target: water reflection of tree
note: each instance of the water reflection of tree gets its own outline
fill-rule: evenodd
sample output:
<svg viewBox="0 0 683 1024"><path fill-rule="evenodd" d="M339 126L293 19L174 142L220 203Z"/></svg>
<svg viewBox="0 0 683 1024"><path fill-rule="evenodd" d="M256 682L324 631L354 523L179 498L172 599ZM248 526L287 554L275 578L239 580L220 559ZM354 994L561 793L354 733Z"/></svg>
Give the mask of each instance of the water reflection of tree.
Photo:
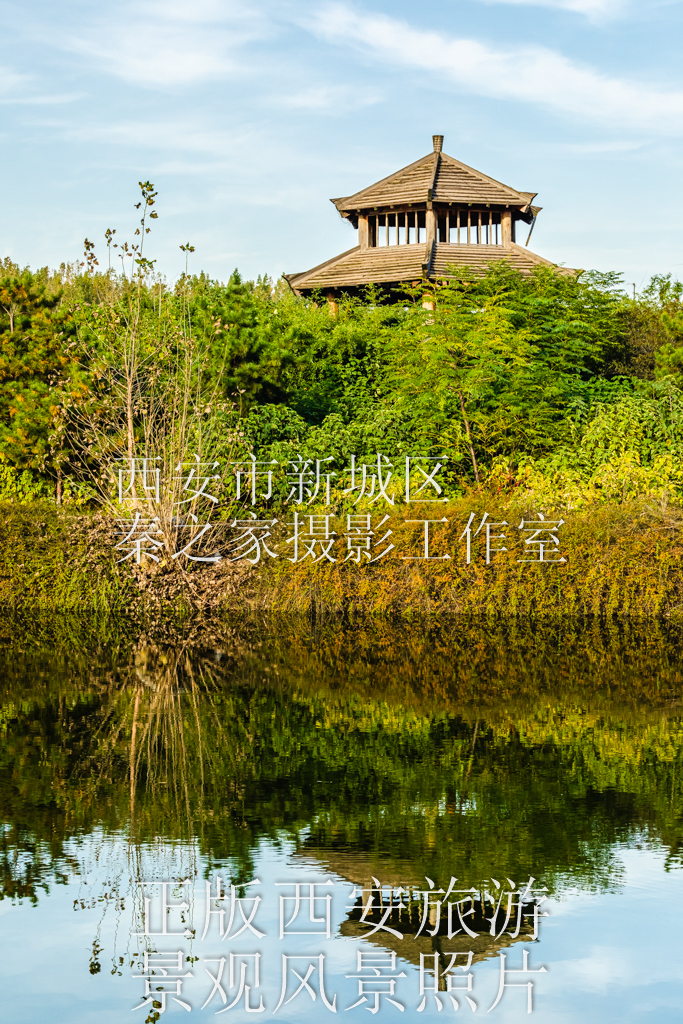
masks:
<svg viewBox="0 0 683 1024"><path fill-rule="evenodd" d="M68 839L96 827L127 835L131 852L154 839L195 843L210 865L227 863L234 880L251 878L255 845L265 837L279 843L284 834L331 866L363 862L374 875L386 864L413 874L478 879L503 871L515 878L533 874L555 887L565 876L584 885L610 884L615 843L643 838L665 843L675 858L682 833L678 796L683 737L677 700L681 694L680 637L662 627L613 631L597 626L520 628L459 623L435 629L377 624L367 628L282 623L276 631L227 632L207 650L201 634L166 644L148 639L127 653L67 654L59 651L8 662L1 700L5 735L0 761L3 831L2 864L4 894L34 896L41 885L74 871Z"/></svg>

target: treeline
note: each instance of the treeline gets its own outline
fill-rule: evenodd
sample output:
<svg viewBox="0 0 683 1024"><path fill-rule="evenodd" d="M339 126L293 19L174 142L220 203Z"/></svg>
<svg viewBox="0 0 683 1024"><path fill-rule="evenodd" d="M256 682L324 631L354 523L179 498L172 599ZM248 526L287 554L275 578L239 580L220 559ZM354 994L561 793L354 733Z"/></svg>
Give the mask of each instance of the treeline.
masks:
<svg viewBox="0 0 683 1024"><path fill-rule="evenodd" d="M435 287L436 310L423 309L421 288L399 300L370 287L364 296L343 298L335 314L323 300L295 298L283 281L243 281L236 271L226 284L188 273L171 286L154 276L149 263L134 273L101 272L93 264L32 272L5 260L0 266L0 498L93 496L92 483L117 453L139 454L149 442L148 423L164 406L200 422L202 438L212 437L210 457L233 461L253 454L262 461L334 457L337 468L348 465L352 454L367 460L378 454L447 456L446 493L454 498L477 486L509 491L519 487L570 504L654 494L683 495L683 285L661 274L635 299L625 292L616 274L563 275L541 268L526 278L500 263L482 277L464 277ZM191 451L195 438L191 431L182 443Z"/></svg>

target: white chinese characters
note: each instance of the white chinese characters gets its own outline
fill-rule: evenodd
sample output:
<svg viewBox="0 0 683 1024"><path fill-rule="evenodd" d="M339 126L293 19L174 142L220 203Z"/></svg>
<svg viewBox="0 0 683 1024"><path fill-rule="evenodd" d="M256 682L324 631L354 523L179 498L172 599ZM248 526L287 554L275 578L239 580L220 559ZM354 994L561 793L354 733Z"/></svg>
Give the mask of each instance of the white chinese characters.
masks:
<svg viewBox="0 0 683 1024"><path fill-rule="evenodd" d="M334 468L334 457L308 458L300 455L286 463L260 460L253 453L242 461L231 463L226 477L218 462L201 461L200 456L171 468L170 485L158 459L136 458L114 468L119 507L129 513L117 519L119 562L158 564L163 562L215 564L223 560L254 565L283 557L288 563L322 566L370 567L394 558L405 562L496 567L506 559L522 565L566 565L559 532L566 524L562 518L548 519L543 511L514 525L486 511L470 512L466 521L458 521L463 513L439 516L434 504L448 502L444 492L445 457L407 456L396 462L381 453L360 459L351 454L349 467Z"/></svg>
<svg viewBox="0 0 683 1024"><path fill-rule="evenodd" d="M465 1011L466 1015L493 1012L503 1000L510 1010L532 1013L537 979L548 970L525 944L537 941L547 890L531 878L521 885L492 878L482 887L459 886L455 877L444 887L427 877L425 886L382 884L378 878L352 887L346 909L352 926L339 932L332 906L336 883L332 878L270 883L274 914L262 913L270 897L258 878L238 884L216 877L204 883L202 943L216 943L216 952L200 958L177 948L181 939L194 942L192 883L140 882L143 898L139 911L141 930L136 934L150 944L140 955L139 971L131 976L144 984L140 999L131 1009L148 1011L148 1020L155 1021L175 1005L187 1013L196 1008L217 1014L265 1013L290 1018L292 1012L307 1020L311 1013L396 1012ZM487 959L496 963L494 992L490 968L482 987L476 964ZM275 926L268 936L266 920ZM477 941L488 935L488 947Z"/></svg>

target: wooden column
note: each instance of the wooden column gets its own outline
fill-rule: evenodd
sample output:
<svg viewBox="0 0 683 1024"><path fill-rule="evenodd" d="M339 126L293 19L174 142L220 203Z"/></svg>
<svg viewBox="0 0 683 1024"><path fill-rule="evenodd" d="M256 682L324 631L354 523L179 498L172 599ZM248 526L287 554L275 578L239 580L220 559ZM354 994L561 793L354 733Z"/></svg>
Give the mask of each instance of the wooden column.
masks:
<svg viewBox="0 0 683 1024"><path fill-rule="evenodd" d="M360 248L364 249L368 248L369 241L368 220L367 214L359 214L358 219L358 239Z"/></svg>
<svg viewBox="0 0 683 1024"><path fill-rule="evenodd" d="M435 211L429 205L426 211L426 242L428 246L432 241L436 241L437 228Z"/></svg>
<svg viewBox="0 0 683 1024"><path fill-rule="evenodd" d="M501 213L501 244L506 247L510 247L512 242L512 212L509 210L503 210Z"/></svg>
<svg viewBox="0 0 683 1024"><path fill-rule="evenodd" d="M338 315L338 300L335 292L331 291L327 293L327 302L329 311L332 316L335 317Z"/></svg>

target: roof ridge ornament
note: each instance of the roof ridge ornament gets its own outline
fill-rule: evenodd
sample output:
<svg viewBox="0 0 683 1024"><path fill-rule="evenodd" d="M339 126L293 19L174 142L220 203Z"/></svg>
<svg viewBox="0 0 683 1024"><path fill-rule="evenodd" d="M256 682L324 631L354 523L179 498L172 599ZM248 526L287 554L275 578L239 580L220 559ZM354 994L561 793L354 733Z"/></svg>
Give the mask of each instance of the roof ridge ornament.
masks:
<svg viewBox="0 0 683 1024"><path fill-rule="evenodd" d="M442 153L444 137L443 135L432 135L433 143L433 148L434 152L438 153Z"/></svg>

